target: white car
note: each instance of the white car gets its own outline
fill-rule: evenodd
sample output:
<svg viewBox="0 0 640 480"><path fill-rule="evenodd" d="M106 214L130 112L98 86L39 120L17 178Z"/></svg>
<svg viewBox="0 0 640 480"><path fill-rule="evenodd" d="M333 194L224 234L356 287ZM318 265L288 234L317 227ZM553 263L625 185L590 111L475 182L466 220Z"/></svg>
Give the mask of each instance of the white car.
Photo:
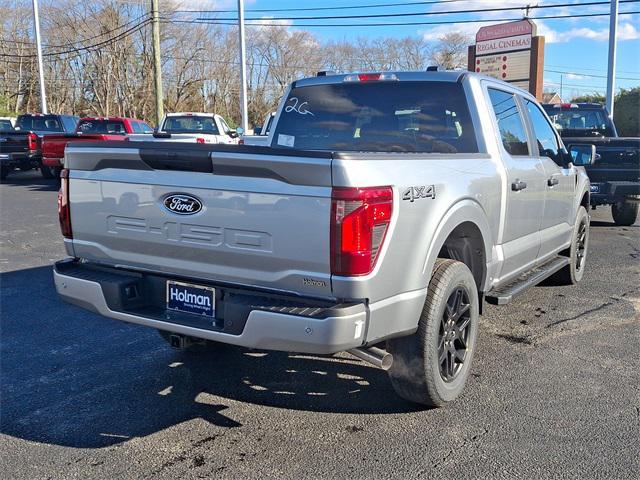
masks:
<svg viewBox="0 0 640 480"><path fill-rule="evenodd" d="M265 118L261 128L254 131L254 135L243 135L242 139L242 143L249 145L256 145L269 146L269 133L275 117L276 112L270 112Z"/></svg>
<svg viewBox="0 0 640 480"><path fill-rule="evenodd" d="M154 134L152 139L144 135L131 135L129 140L145 140L211 144L238 144L238 134L228 126L226 122L222 116L211 113L189 112L168 113L163 119L158 130Z"/></svg>

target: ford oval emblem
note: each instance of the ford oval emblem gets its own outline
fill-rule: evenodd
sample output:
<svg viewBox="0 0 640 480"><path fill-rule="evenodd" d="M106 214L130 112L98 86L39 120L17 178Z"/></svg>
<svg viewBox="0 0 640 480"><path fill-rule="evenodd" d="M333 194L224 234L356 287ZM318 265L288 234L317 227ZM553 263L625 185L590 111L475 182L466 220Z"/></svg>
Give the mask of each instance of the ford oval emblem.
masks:
<svg viewBox="0 0 640 480"><path fill-rule="evenodd" d="M171 194L166 196L163 203L166 209L173 213L181 215L192 215L202 211L202 204L200 200L192 195L184 194Z"/></svg>

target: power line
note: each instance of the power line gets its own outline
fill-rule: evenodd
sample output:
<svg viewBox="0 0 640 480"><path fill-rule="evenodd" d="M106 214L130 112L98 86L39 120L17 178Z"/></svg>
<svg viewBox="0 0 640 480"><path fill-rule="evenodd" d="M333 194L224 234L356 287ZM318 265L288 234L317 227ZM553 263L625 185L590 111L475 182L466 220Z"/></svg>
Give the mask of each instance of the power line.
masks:
<svg viewBox="0 0 640 480"><path fill-rule="evenodd" d="M599 72L603 70L600 68L575 67L564 65L561 66L557 65L551 65L547 64L547 66L554 68L568 68L572 70L585 71L595 71ZM632 74L636 75L640 75L640 71L627 71L617 70L618 73Z"/></svg>
<svg viewBox="0 0 640 480"><path fill-rule="evenodd" d="M82 43L102 37L121 29L144 18L150 15L146 13L110 30L105 31L93 36L77 40L70 41L60 45L43 44L44 47L55 49L56 48L67 48L74 44ZM29 41L12 40L3 38L0 41L1 42L14 43L18 44L31 45L35 45L35 42Z"/></svg>
<svg viewBox="0 0 640 480"><path fill-rule="evenodd" d="M425 22L397 22L393 23L389 22L379 23L317 24L295 24L294 27L305 27L309 28L318 27L369 27L392 26L442 25L504 22L508 22L522 20L522 17L519 18L479 19L457 20L449 20ZM212 19L178 20L169 20L163 19L161 23L179 23L234 26L237 23ZM609 16L609 13L592 13L588 14L560 15L550 15L534 17L526 17L532 20L561 19ZM251 27L262 27L267 26L282 27L289 26L279 23L247 23L246 26ZM631 15L640 14L640 11L631 11L627 12L620 12L619 15Z"/></svg>
<svg viewBox="0 0 640 480"><path fill-rule="evenodd" d="M402 6L433 5L449 3L466 2L470 0L432 0L430 1L425 1L407 2L370 4L343 6L323 7L282 8L260 9L246 9L246 12L266 13L270 12L293 11L313 11L336 10L343 10L367 8L378 8ZM197 10L176 10L177 13L211 13L213 10ZM216 10L215 13L236 13L238 10Z"/></svg>
<svg viewBox="0 0 640 480"><path fill-rule="evenodd" d="M269 20L334 20L380 18L391 18L421 16L460 14L496 12L501 11L509 11L529 9L543 9L569 7L579 7L603 5L609 5L610 1L599 0L579 4L571 3L564 3L545 5L529 5L506 7L497 7L457 10L426 12L413 12L372 14L350 15L312 16L282 16L270 18ZM255 17L244 19L247 21L263 21L264 18ZM618 0L622 3L638 3L640 0ZM234 21L237 19L231 18L218 18L215 20L224 21ZM209 11L209 13L219 13L216 11Z"/></svg>
<svg viewBox="0 0 640 480"><path fill-rule="evenodd" d="M145 26L152 20L148 18L131 28L111 38L95 44L91 45L59 52L49 52L42 55L45 57L56 56L74 53L79 53L83 51L89 51L123 39L134 34ZM0 54L0 57L21 58L32 58L36 56L35 54L27 55L18 55Z"/></svg>
<svg viewBox="0 0 640 480"><path fill-rule="evenodd" d="M552 73L561 74L580 76L590 77L597 78L607 78L607 75L599 75L583 73L579 73L566 71L562 71L546 69L543 71ZM625 77L617 77L618 79L623 80L631 80L640 81L640 77L633 78Z"/></svg>

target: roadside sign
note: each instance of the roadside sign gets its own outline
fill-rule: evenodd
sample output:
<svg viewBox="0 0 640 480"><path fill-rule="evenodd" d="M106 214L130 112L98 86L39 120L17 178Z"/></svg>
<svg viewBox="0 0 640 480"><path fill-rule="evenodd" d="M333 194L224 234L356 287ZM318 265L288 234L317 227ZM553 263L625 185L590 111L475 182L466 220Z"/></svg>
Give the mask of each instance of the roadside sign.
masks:
<svg viewBox="0 0 640 480"><path fill-rule="evenodd" d="M480 28L477 33L475 46L469 47L469 53L468 70L476 72L509 82L538 96L542 94L542 69L544 49L544 37L536 36L536 24L528 19L519 21L487 26Z"/></svg>

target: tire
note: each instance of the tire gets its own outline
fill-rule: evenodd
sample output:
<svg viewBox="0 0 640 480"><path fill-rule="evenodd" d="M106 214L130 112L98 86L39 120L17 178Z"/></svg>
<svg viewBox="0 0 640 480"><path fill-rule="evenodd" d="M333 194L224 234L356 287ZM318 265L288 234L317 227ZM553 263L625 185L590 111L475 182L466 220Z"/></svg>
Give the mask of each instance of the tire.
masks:
<svg viewBox="0 0 640 480"><path fill-rule="evenodd" d="M581 206L578 211L572 237L571 245L568 252L570 260L569 264L549 278L551 284L560 286L567 285L574 285L581 281L584 275L589 243L589 226L590 220L587 212L585 208Z"/></svg>
<svg viewBox="0 0 640 480"><path fill-rule="evenodd" d="M5 180L8 176L12 169L11 167L0 167L0 180Z"/></svg>
<svg viewBox="0 0 640 480"><path fill-rule="evenodd" d="M418 324L418 330L412 335L387 341L387 349L393 356L393 363L388 373L394 389L399 396L412 402L435 407L442 406L458 397L462 392L470 371L477 337L479 317L479 301L477 289L472 273L464 263L446 259L437 260L427 291L427 297ZM451 347L463 355L462 362L451 354ZM453 337L452 329L460 328L457 332Z"/></svg>
<svg viewBox="0 0 640 480"><path fill-rule="evenodd" d="M42 165L40 168L41 174L43 178L47 179L51 179L55 178L55 175L54 168L48 166Z"/></svg>
<svg viewBox="0 0 640 480"><path fill-rule="evenodd" d="M634 224L638 215L638 212L640 208L640 204L635 202L631 202L629 198L625 198L622 202L612 205L612 214L614 222L618 226L630 226Z"/></svg>

